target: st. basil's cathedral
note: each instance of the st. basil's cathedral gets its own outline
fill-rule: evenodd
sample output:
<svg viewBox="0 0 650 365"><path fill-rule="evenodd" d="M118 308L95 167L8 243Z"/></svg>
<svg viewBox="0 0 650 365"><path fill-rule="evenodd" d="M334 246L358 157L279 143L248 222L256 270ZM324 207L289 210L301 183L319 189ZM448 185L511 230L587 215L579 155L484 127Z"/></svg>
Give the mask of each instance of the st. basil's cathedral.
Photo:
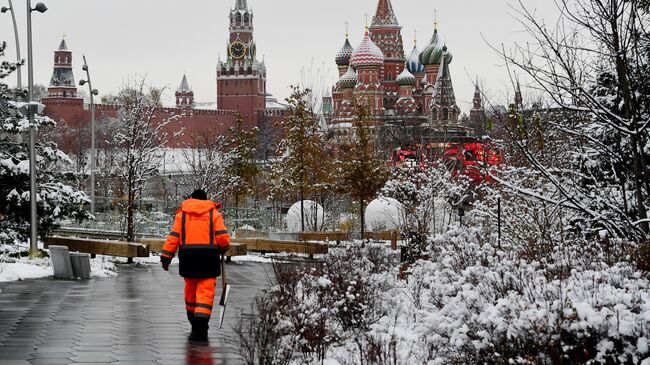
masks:
<svg viewBox="0 0 650 365"><path fill-rule="evenodd" d="M331 94L324 97L324 109L329 127L334 130L344 131L354 119L353 103L356 98L370 109L372 126L405 126L422 127L430 136L442 131L446 135L468 136L472 134L471 128L460 126L459 121L460 110L457 105L450 70L453 59L452 53L442 41L436 23L431 39L423 50L419 51L415 40L410 55L405 55L400 25L395 14L390 0L379 0L376 13L369 28L367 25L362 42L354 49L347 35L342 48L335 58L339 73L339 81L332 87ZM480 93L478 89L474 97L474 107L470 115L474 118L480 117L481 101Z"/></svg>

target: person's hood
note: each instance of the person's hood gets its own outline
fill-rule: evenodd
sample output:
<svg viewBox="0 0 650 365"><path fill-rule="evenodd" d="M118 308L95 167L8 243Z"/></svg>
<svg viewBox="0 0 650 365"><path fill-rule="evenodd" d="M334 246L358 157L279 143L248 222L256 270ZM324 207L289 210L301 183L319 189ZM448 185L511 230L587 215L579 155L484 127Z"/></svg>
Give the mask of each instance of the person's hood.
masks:
<svg viewBox="0 0 650 365"><path fill-rule="evenodd" d="M208 200L188 199L183 202L179 210L188 214L198 215L202 215L208 212L213 209L218 209L218 205L215 202Z"/></svg>

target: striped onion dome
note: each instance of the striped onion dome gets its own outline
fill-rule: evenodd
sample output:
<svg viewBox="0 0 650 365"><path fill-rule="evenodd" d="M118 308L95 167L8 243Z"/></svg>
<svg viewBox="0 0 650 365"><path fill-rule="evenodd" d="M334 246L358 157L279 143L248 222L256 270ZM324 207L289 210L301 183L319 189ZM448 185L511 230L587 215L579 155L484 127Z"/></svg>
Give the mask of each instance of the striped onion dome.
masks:
<svg viewBox="0 0 650 365"><path fill-rule="evenodd" d="M382 66L384 62L384 55L380 49L370 38L368 30L366 30L363 41L361 43L352 54L350 61L350 65L355 67L372 66Z"/></svg>
<svg viewBox="0 0 650 365"><path fill-rule="evenodd" d="M357 74L351 66L349 66L347 72L342 76L341 77L338 82L338 86L343 89L346 89L353 88L357 85L358 78Z"/></svg>
<svg viewBox="0 0 650 365"><path fill-rule="evenodd" d="M419 52L416 45L414 45L413 49L407 60L406 66L411 73L414 74L422 73L425 71L424 66L420 61L419 56Z"/></svg>
<svg viewBox="0 0 650 365"><path fill-rule="evenodd" d="M428 46L420 53L419 58L420 63L425 66L430 65L439 65L441 61L443 53L439 35L436 28Z"/></svg>
<svg viewBox="0 0 650 365"><path fill-rule="evenodd" d="M350 64L350 60L351 56L354 51L354 49L351 45L347 36L344 45L337 55L335 59L337 65L342 66L347 66Z"/></svg>
<svg viewBox="0 0 650 365"><path fill-rule="evenodd" d="M399 85L404 86L412 86L416 84L417 82L417 78L405 67L401 74L396 78L396 81Z"/></svg>

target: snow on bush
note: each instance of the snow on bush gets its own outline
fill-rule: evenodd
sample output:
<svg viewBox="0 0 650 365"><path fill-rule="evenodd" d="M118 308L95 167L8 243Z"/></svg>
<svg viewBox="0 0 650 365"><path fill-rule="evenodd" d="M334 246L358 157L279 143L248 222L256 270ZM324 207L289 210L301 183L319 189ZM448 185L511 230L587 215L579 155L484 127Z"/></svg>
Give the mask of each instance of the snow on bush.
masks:
<svg viewBox="0 0 650 365"><path fill-rule="evenodd" d="M650 334L650 280L629 263L621 262L611 265L597 260L583 265L579 263L567 271L558 270L567 252L559 251L542 260L523 259L515 250L499 250L484 238L480 228L457 228L431 238L424 258L411 265L407 280L397 280L397 268L391 264L385 248L349 246L332 249L322 263L295 266L275 265L277 282L270 292L256 301L256 309L265 315L240 329L246 344L243 352L248 364L263 364L263 356L273 356L275 364L317 364L324 360L342 365L369 364L638 364L650 358L648 349Z"/></svg>

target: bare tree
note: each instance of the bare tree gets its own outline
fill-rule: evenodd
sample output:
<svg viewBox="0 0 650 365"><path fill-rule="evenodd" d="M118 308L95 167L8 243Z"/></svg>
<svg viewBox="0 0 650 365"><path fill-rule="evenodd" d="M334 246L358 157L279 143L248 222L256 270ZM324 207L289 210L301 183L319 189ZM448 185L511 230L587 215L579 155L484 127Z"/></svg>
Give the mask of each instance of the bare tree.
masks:
<svg viewBox="0 0 650 365"><path fill-rule="evenodd" d="M119 131L114 135L114 142L119 150L115 171L122 181L125 194L125 216L127 229L126 238L129 242L134 241L136 232L134 221L137 201L142 198L142 192L151 177L157 175L163 158L162 150L171 140L178 136L181 132L171 133L167 131L168 125L177 118L176 116L162 117L157 115L157 106L160 101L160 92L151 92L158 89L148 89L144 80L136 81L129 87L123 88L117 99L120 106L118 113L118 118L120 125Z"/></svg>
<svg viewBox="0 0 650 365"><path fill-rule="evenodd" d="M510 66L526 74L532 81L528 87L543 94L550 104L546 109L530 112L519 110L515 104L502 122L508 125L510 134L520 152L540 175L554 187L555 196L543 195L543 199L582 214L588 226L601 227L618 236L640 236L650 232L647 208L650 185L647 178L648 153L643 149L648 140L648 126L650 122L647 86L650 77L647 69L649 42L647 9L638 1L618 0L555 0L561 15L557 23L550 27L519 0L519 6L515 8L518 20L533 39L525 44L516 44L511 50L497 49ZM559 150L562 154L535 153L535 146L543 152L538 139L533 137L533 132L542 126L544 130L542 137L554 143L563 145ZM531 194L530 190L519 188L520 193Z"/></svg>
<svg viewBox="0 0 650 365"><path fill-rule="evenodd" d="M230 178L228 173L238 151L236 150L227 150L226 145L226 136L213 130L209 130L192 136L192 141L188 149L183 150L183 157L188 171L184 171L183 185L187 196L196 188L201 188L205 189L211 199L215 200L219 199L223 199L224 196L232 187L234 180Z"/></svg>

